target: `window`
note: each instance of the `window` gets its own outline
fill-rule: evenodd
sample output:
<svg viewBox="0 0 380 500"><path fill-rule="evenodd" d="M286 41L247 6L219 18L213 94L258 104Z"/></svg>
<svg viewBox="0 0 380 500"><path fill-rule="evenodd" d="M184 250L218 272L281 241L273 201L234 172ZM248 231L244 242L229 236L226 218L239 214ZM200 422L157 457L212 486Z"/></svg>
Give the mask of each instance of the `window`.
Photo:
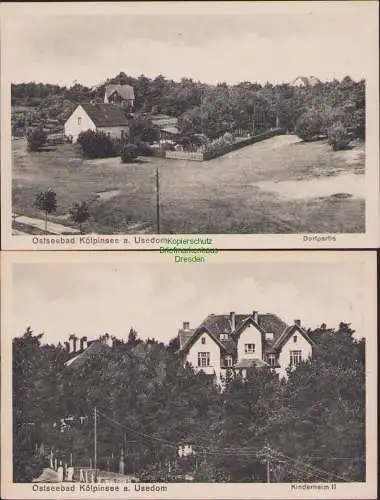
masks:
<svg viewBox="0 0 380 500"><path fill-rule="evenodd" d="M269 354L267 360L268 358L268 362L271 367L274 367L276 363L276 356L273 354Z"/></svg>
<svg viewBox="0 0 380 500"><path fill-rule="evenodd" d="M254 353L255 351L255 344L251 343L247 344L245 344L245 353L247 354Z"/></svg>
<svg viewBox="0 0 380 500"><path fill-rule="evenodd" d="M297 341L297 335L294 335L293 338L293 342L296 343Z"/></svg>
<svg viewBox="0 0 380 500"><path fill-rule="evenodd" d="M231 355L227 355L225 358L226 364L227 367L231 367L232 365L232 357Z"/></svg>
<svg viewBox="0 0 380 500"><path fill-rule="evenodd" d="M203 345L206 344L206 337L202 337L201 342Z"/></svg>
<svg viewBox="0 0 380 500"><path fill-rule="evenodd" d="M301 362L301 351L299 350L293 350L295 351L290 351L290 364L291 366L296 365Z"/></svg>
<svg viewBox="0 0 380 500"><path fill-rule="evenodd" d="M78 117L77 121L79 126L80 124L81 126L82 118L81 117Z"/></svg>
<svg viewBox="0 0 380 500"><path fill-rule="evenodd" d="M229 334L223 333L221 334L220 335L220 340L228 340L229 336L227 335Z"/></svg>
<svg viewBox="0 0 380 500"><path fill-rule="evenodd" d="M198 366L203 367L210 366L210 353L208 352L198 352Z"/></svg>

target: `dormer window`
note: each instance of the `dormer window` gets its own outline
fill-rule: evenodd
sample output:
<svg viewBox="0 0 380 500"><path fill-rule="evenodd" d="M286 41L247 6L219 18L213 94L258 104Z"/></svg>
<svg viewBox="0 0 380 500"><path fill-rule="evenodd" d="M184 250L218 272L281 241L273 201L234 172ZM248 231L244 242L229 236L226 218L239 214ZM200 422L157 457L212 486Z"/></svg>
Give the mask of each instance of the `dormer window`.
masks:
<svg viewBox="0 0 380 500"><path fill-rule="evenodd" d="M227 333L221 333L219 337L221 341L225 341L228 340L229 336Z"/></svg>
<svg viewBox="0 0 380 500"><path fill-rule="evenodd" d="M201 342L202 344L206 344L206 337L202 337Z"/></svg>
<svg viewBox="0 0 380 500"><path fill-rule="evenodd" d="M297 335L294 335L293 338L293 342L296 343L297 341Z"/></svg>

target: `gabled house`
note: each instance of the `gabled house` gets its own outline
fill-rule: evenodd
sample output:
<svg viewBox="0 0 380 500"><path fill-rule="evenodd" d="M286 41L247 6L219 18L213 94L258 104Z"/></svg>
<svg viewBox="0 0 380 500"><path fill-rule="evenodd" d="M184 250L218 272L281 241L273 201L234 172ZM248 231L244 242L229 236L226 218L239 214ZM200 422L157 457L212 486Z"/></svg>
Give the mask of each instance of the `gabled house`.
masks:
<svg viewBox="0 0 380 500"><path fill-rule="evenodd" d="M124 111L119 106L111 104L96 104L84 103L77 106L77 107L64 124L64 132L66 137L70 137L74 143L77 141L79 134L83 131L91 130L104 132L114 138L120 138L129 133L129 121Z"/></svg>
<svg viewBox="0 0 380 500"><path fill-rule="evenodd" d="M110 103L119 105L123 109L127 111L132 111L134 103L135 96L133 87L129 85L123 84L108 84L105 88L104 103L109 104Z"/></svg>
<svg viewBox="0 0 380 500"><path fill-rule="evenodd" d="M295 320L294 324L289 326L275 314L259 314L255 311L250 314L236 314L232 312L228 315L220 315L210 314L196 329L191 329L189 322L184 322L178 333L179 343L179 353L185 363L189 362L196 370L202 370L207 374L215 376L219 383L228 373L238 373L245 378L249 369L253 367L259 368L266 366L274 370L282 377L286 377L286 369L290 366L295 366L302 360L312 357L313 343L301 325L299 320Z"/></svg>
<svg viewBox="0 0 380 500"><path fill-rule="evenodd" d="M299 76L293 80L290 85L292 86L301 87L307 87L316 85L321 82L319 79L314 76L306 77Z"/></svg>

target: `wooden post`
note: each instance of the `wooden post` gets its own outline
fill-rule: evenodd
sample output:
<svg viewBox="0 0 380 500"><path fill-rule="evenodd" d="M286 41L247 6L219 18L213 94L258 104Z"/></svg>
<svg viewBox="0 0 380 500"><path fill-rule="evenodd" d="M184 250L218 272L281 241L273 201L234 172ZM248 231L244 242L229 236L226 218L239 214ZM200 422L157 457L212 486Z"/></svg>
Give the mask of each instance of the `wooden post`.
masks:
<svg viewBox="0 0 380 500"><path fill-rule="evenodd" d="M157 167L156 170L156 209L157 229L157 234L160 234L160 199L159 180L159 171Z"/></svg>

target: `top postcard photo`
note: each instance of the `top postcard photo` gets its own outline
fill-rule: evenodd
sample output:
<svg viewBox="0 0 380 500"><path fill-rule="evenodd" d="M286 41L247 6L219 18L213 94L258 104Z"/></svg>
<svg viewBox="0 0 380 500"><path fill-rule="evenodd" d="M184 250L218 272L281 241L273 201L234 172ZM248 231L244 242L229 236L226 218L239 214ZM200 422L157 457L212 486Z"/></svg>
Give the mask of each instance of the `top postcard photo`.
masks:
<svg viewBox="0 0 380 500"><path fill-rule="evenodd" d="M286 2L240 2L2 3L1 8L1 182L2 249L34 250L83 249L148 249L196 251L200 249L373 248L379 246L379 155L378 2Z"/></svg>

